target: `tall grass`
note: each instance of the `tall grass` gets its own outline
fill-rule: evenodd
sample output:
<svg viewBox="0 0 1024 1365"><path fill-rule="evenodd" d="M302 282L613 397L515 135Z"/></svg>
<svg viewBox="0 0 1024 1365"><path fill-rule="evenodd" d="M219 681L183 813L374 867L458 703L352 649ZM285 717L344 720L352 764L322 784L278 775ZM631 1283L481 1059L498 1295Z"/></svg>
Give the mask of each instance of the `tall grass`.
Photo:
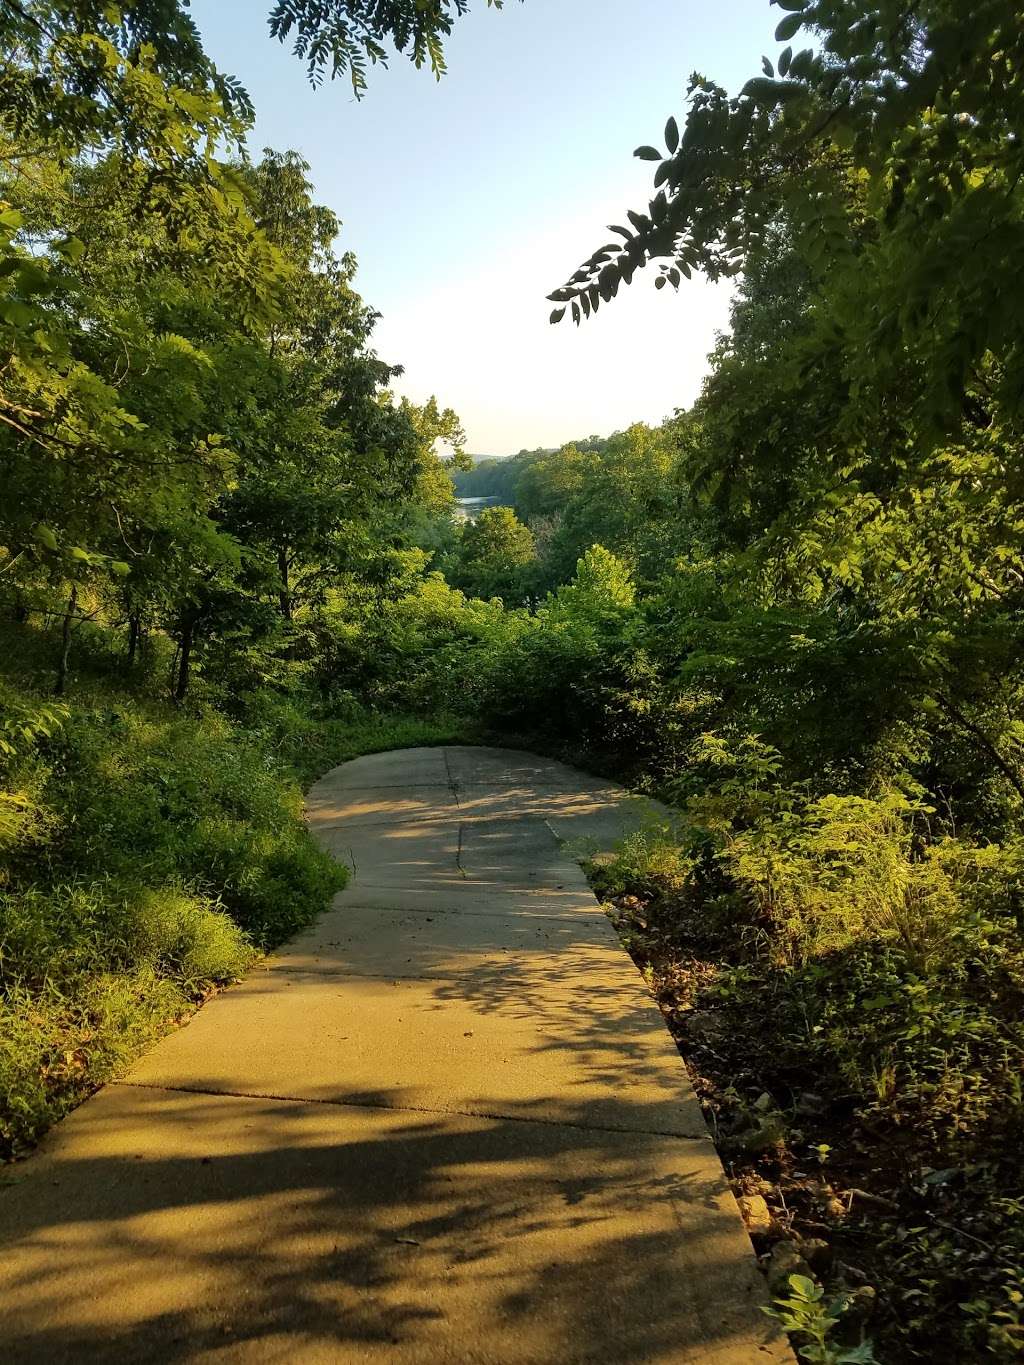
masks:
<svg viewBox="0 0 1024 1365"><path fill-rule="evenodd" d="M36 666L40 640L28 631L6 638L0 688L3 744L0 755L0 1155L24 1153L47 1126L99 1083L117 1072L217 986L241 976L259 951L280 942L314 917L344 880L345 871L315 846L303 822L301 787L276 731L230 718L206 703L183 711L146 697L146 688L125 685L98 644L92 667L61 708L55 708Z"/></svg>

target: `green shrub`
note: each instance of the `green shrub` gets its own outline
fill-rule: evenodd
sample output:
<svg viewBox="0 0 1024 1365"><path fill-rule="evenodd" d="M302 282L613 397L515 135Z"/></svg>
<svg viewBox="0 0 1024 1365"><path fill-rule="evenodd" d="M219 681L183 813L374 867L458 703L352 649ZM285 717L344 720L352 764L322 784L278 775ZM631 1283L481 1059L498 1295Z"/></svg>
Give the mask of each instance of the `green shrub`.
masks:
<svg viewBox="0 0 1024 1365"><path fill-rule="evenodd" d="M280 765L305 785L333 767L357 756L389 749L478 742L482 736L482 726L455 709L446 710L440 704L427 715L379 709L356 700L351 693L338 689L323 697L307 691L292 696L266 691L242 697L242 720L247 734L265 752L273 754Z"/></svg>
<svg viewBox="0 0 1024 1365"><path fill-rule="evenodd" d="M50 887L26 887L0 896L0 1151L11 1156L29 1145L39 1132L92 1088L132 1060L140 1050L214 986L240 976L256 956L247 936L216 903L174 884L155 889L106 879Z"/></svg>
<svg viewBox="0 0 1024 1365"><path fill-rule="evenodd" d="M625 837L619 845L614 857L593 870L593 875L603 894L613 896L627 892L649 895L671 895L681 893L694 874L695 864L693 855L682 846L679 829L668 822L649 821Z"/></svg>
<svg viewBox="0 0 1024 1365"><path fill-rule="evenodd" d="M120 1072L155 1038L173 1024L189 1007L189 1002L177 984L144 967L133 971L82 976L74 992L65 992L50 984L38 992L17 986L0 993L0 1159L24 1154L50 1125L100 1084Z"/></svg>
<svg viewBox="0 0 1024 1365"><path fill-rule="evenodd" d="M40 990L50 985L67 991L83 976L103 970L127 970L141 965L178 982L187 992L238 976L251 961L254 953L244 933L218 904L175 885L152 889L105 880L44 888L32 887L0 895L0 984Z"/></svg>
<svg viewBox="0 0 1024 1365"><path fill-rule="evenodd" d="M233 920L245 929L260 947L274 946L311 920L335 891L344 884L345 869L318 848L302 825L283 811L280 828L252 828L243 821L217 814L197 821L181 841L178 860L182 870L216 894Z"/></svg>
<svg viewBox="0 0 1024 1365"><path fill-rule="evenodd" d="M134 931L129 945L132 958L148 965L159 975L176 981L187 995L197 995L212 983L228 981L241 975L252 962L256 954L235 921L215 903L172 886L143 892L136 905Z"/></svg>
<svg viewBox="0 0 1024 1365"><path fill-rule="evenodd" d="M917 798L896 790L872 798L846 795L812 796L807 787L780 782L781 757L752 735L733 741L705 735L694 754L701 790L685 798L678 822L643 829L625 839L613 860L596 871L595 882L604 895L641 897L646 924L659 934L683 933L691 947L699 940L719 962L716 997L743 1012L761 1013L776 1044L780 1071L810 1071L856 1100L860 1114L890 1128L906 1129L923 1149L957 1159L987 1141L986 1133L1024 1133L1024 944L1020 935L1021 851L1020 841L979 846L949 837L930 837L930 810Z"/></svg>
<svg viewBox="0 0 1024 1365"><path fill-rule="evenodd" d="M341 884L343 870L315 846L303 824L301 792L283 764L220 714L207 710L192 714L128 705L115 709L75 711L62 732L49 746L50 772L42 795L60 814L46 853L53 876L121 876L155 885L182 879L213 899L262 947L278 942L309 920Z"/></svg>
<svg viewBox="0 0 1024 1365"><path fill-rule="evenodd" d="M7 801L0 808L0 1028L0 1145L7 1154L24 1150L45 1126L105 1077L113 1074L214 987L244 973L258 948L276 944L310 921L344 880L346 871L316 846L303 823L300 787L264 734L252 734L207 706L182 711L117 692L108 684L84 702L73 697L53 724L30 689L6 687L11 715L44 717L19 751L0 755Z"/></svg>

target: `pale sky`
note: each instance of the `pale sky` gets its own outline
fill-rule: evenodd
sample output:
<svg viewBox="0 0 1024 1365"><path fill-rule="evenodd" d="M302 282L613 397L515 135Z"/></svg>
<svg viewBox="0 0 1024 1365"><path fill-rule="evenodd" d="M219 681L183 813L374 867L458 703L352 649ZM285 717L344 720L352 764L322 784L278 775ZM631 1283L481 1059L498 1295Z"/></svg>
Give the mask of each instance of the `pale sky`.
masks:
<svg viewBox="0 0 1024 1365"><path fill-rule="evenodd" d="M635 420L655 423L693 401L706 368L706 356L727 320L728 292L699 279L656 293L650 269L578 331L568 321L551 328L546 298L608 235L627 207L646 208L653 168L630 155L639 143L660 144L667 114L682 115L686 79L694 68L737 91L776 48L772 35L780 13L765 0L630 0L510 0L499 13L477 1L448 44L449 74L439 83L401 58L370 72L370 92L357 103L345 81L310 89L300 62L265 33L270 0L192 0L192 10L213 59L246 85L258 111L250 148L295 149L309 161L318 197L344 221L339 245L359 259L358 289L382 315L374 341L381 358L407 368L398 390L418 402L434 395L462 417L471 451L498 455L623 428Z"/></svg>

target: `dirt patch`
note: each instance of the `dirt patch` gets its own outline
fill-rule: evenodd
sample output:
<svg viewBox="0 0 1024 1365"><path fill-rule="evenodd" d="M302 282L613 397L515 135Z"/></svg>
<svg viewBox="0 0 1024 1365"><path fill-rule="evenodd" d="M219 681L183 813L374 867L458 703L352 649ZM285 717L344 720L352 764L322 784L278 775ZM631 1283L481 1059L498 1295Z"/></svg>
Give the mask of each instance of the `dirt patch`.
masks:
<svg viewBox="0 0 1024 1365"><path fill-rule="evenodd" d="M968 1359L1019 1360L1024 1349L1024 1315L1020 1266L1024 1261L1024 1202L1012 1185L1018 1162L1003 1163L998 1157L952 1160L914 1122L913 1103L887 1106L876 1097L853 1093L822 1065L823 1050L800 1046L799 1003L788 994L785 976L771 972L754 951L719 942L712 920L698 919L679 905L661 905L657 891L608 896L601 867L589 872L623 941L656 998L682 1054L773 1293L785 1293L789 1274L809 1272L847 1305L834 1336L837 1346L872 1340L876 1359L888 1365L924 1360L959 1365Z"/></svg>

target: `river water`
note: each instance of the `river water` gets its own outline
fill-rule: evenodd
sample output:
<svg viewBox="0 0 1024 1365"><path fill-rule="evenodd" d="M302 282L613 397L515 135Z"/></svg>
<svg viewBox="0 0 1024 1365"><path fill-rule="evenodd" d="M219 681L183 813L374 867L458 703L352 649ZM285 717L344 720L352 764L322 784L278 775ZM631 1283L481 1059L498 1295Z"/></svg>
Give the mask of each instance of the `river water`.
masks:
<svg viewBox="0 0 1024 1365"><path fill-rule="evenodd" d="M486 507L501 504L501 499L495 495L487 497L479 497L457 498L456 503L455 516L458 521L474 521L482 510Z"/></svg>

